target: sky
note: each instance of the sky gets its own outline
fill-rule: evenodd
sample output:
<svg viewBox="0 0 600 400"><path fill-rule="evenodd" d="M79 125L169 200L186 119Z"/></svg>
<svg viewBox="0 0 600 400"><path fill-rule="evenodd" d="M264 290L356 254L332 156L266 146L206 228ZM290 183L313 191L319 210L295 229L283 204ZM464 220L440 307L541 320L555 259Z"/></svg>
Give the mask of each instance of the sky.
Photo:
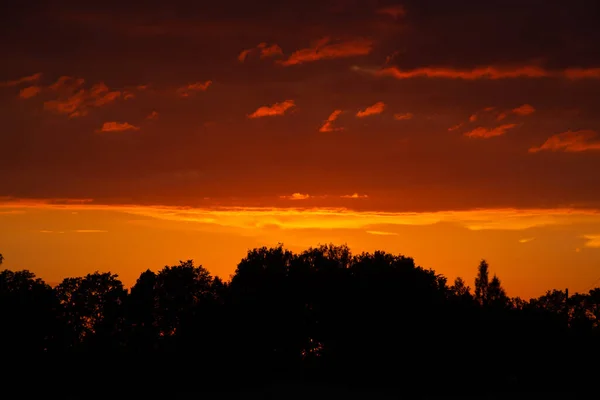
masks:
<svg viewBox="0 0 600 400"><path fill-rule="evenodd" d="M416 263L449 277L463 276L472 285L478 262L485 257L511 296L530 298L553 288L586 291L600 279L600 52L600 3L590 0L557 1L543 0L442 1L308 0L297 2L224 0L217 2L179 1L116 2L34 1L0 5L0 106L0 249L8 269L29 269L50 283L98 270L116 272L128 286L147 268L156 270L189 258L227 279L249 248L282 244L296 252L323 243L348 244L355 253L380 249L413 257Z"/></svg>

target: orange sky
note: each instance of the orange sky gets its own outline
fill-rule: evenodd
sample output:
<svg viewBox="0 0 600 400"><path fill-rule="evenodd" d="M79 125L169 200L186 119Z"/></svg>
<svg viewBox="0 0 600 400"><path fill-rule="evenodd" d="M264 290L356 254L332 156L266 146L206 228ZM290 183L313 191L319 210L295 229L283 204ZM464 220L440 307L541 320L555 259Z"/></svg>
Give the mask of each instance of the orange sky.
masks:
<svg viewBox="0 0 600 400"><path fill-rule="evenodd" d="M582 0L564 4L534 1L441 1L312 0L303 2L179 1L138 4L69 2L54 5L33 1L2 13L3 61L0 65L0 248L8 268L29 268L51 283L70 275L110 269L130 284L140 272L192 257L218 275L228 276L249 247L282 243L295 250L325 242L348 243L354 251L382 249L413 256L417 263L451 277L461 275L471 283L479 259L486 258L512 295L533 296L555 287L584 290L600 276L600 93L600 58L598 54L600 5Z"/></svg>

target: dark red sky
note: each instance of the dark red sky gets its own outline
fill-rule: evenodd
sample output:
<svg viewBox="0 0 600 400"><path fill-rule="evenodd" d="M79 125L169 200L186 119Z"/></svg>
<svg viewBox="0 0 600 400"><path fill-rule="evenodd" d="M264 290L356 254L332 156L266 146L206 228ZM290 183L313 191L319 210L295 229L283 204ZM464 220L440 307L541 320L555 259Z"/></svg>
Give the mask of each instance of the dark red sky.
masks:
<svg viewBox="0 0 600 400"><path fill-rule="evenodd" d="M372 201L352 207L409 211L507 207L597 206L600 198L600 136L593 137L600 128L600 51L600 3L593 1L436 1L371 1L227 1L67 2L14 2L2 6L0 32L3 53L1 67L0 196L48 198L92 198L100 202L204 205L209 197L211 204L282 205L281 196L297 192L329 197L315 200L314 205L348 205L339 195L368 192ZM284 115L248 118L255 110L289 100L294 102ZM56 100L65 102L80 92L82 99L73 116L58 110ZM381 101L385 106L381 114L358 118L356 113ZM104 123L130 124L138 130L99 132ZM556 137L564 145L536 152L551 136L570 131L574 133ZM315 46L322 41L314 59L294 57L294 52ZM329 132L318 131L334 110L342 111ZM20 91L30 86L39 87L39 94L20 99ZM49 88L63 76L73 77L71 83L55 90ZM522 116L510 110L529 104L534 112ZM259 44L275 45L273 52L261 58ZM16 84L15 80L41 72L40 79ZM253 49L242 62L238 58L242 50ZM199 90L180 88L212 82ZM392 72L411 72L401 79ZM116 91L115 98L102 97ZM146 118L155 110L157 118Z"/></svg>

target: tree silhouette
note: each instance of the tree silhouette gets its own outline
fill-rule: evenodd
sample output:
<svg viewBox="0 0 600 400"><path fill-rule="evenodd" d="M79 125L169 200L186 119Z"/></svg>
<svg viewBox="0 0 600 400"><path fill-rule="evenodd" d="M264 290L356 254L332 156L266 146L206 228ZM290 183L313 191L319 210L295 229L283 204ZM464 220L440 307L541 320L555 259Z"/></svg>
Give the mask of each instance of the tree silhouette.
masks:
<svg viewBox="0 0 600 400"><path fill-rule="evenodd" d="M482 305L486 305L488 301L489 274L489 268L488 264L485 260L481 260L478 268L478 272L477 276L475 280L475 299Z"/></svg>

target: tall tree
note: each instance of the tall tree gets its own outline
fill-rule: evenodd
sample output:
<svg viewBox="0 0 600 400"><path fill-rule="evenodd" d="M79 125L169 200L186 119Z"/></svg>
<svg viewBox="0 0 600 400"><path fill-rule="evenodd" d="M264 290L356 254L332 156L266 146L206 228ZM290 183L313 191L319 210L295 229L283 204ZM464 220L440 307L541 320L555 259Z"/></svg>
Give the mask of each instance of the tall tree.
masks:
<svg viewBox="0 0 600 400"><path fill-rule="evenodd" d="M478 267L478 272L477 276L475 280L475 299L482 305L486 305L488 301L489 277L489 265L485 260L481 260L481 261Z"/></svg>

